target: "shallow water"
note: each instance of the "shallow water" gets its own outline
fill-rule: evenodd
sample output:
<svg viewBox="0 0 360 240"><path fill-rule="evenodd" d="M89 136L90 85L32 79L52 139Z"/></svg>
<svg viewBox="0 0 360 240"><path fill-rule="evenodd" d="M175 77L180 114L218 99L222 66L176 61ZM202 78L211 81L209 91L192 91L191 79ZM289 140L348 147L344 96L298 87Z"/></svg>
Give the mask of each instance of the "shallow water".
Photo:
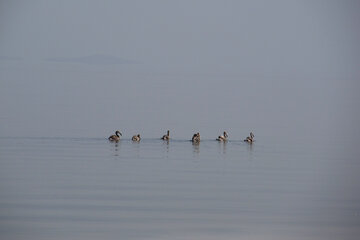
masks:
<svg viewBox="0 0 360 240"><path fill-rule="evenodd" d="M231 141L224 143L205 139L198 145L192 145L191 141L174 139L167 143L157 139L142 139L140 143L134 143L125 138L118 143L111 143L101 138L0 138L0 229L1 239L279 239L358 239L360 228L359 160L352 154L344 154L345 143L325 142L315 144L303 141L278 143L259 139L251 145L241 141Z"/></svg>

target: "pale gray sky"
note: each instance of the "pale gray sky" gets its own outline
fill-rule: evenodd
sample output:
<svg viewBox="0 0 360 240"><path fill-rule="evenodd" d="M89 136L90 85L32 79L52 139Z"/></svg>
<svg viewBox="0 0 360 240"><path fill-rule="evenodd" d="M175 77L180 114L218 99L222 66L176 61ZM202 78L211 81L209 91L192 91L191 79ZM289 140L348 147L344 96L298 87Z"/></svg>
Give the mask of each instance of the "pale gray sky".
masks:
<svg viewBox="0 0 360 240"><path fill-rule="evenodd" d="M360 1L209 1L205 0L181 1L33 1L0 1L0 136L44 136L51 131L53 136L101 136L110 134L114 129L119 129L130 135L139 131L150 137L156 137L168 128L175 130L180 138L191 136L194 131L203 131L205 136L210 138L227 128L238 138L252 130L271 135L282 130L288 134L336 131L340 133L354 131L348 126L355 126L360 118L358 97L360 70L360 30Z"/></svg>

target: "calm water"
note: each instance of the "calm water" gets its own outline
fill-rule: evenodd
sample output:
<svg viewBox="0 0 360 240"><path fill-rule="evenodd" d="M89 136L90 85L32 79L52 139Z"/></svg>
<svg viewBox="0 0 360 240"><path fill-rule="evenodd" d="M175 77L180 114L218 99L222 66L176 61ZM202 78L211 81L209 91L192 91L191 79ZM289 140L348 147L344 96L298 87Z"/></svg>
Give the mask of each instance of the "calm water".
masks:
<svg viewBox="0 0 360 240"><path fill-rule="evenodd" d="M1 239L158 239L358 239L360 232L360 212L359 175L360 163L354 154L346 154L346 143L333 141L313 143L302 141L286 141L281 143L259 139L252 145L239 141L231 141L225 144L210 140L203 140L198 147L188 141L175 139L167 143L157 139L144 139L139 143L133 143L127 138L116 144L100 138L0 138L0 229Z"/></svg>

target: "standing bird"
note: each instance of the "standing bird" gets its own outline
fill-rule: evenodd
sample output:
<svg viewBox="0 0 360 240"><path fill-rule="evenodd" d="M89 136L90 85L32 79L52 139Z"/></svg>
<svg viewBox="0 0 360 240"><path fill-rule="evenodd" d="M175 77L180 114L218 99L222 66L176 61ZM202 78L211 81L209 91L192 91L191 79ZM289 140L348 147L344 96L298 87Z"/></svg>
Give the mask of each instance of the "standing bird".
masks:
<svg viewBox="0 0 360 240"><path fill-rule="evenodd" d="M199 143L200 141L200 133L199 132L195 134L194 134L192 138L192 142L195 143Z"/></svg>
<svg viewBox="0 0 360 240"><path fill-rule="evenodd" d="M141 140L140 135L140 134L136 135L135 134L132 138L132 142L133 141L139 142Z"/></svg>
<svg viewBox="0 0 360 240"><path fill-rule="evenodd" d="M228 135L225 130L223 134L224 135L218 136L219 137L215 140L222 141L227 141Z"/></svg>
<svg viewBox="0 0 360 240"><path fill-rule="evenodd" d="M169 130L168 130L166 135L162 135L164 136L160 139L164 140L168 140L167 141L170 139L169 134Z"/></svg>
<svg viewBox="0 0 360 240"><path fill-rule="evenodd" d="M250 133L250 137L249 135L246 139L244 139L245 142L252 143L254 142L254 135L251 131Z"/></svg>
<svg viewBox="0 0 360 240"><path fill-rule="evenodd" d="M120 140L120 136L122 136L122 133L120 131L116 131L115 134L116 135L111 135L108 139L109 141L113 141L118 142Z"/></svg>

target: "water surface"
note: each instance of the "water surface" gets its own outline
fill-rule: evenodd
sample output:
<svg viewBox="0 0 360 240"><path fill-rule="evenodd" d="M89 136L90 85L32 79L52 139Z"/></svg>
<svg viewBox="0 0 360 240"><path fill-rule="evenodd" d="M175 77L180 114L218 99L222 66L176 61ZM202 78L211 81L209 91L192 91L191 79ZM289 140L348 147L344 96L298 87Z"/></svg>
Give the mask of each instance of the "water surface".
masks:
<svg viewBox="0 0 360 240"><path fill-rule="evenodd" d="M224 143L205 138L199 145L193 145L189 140L174 139L168 142L157 139L142 139L140 143L132 143L129 138L113 144L102 138L0 138L0 234L3 239L183 239L357 239L360 233L359 160L355 157L341 154L345 143L330 141L316 144L302 141L277 142L259 139L252 145L237 139Z"/></svg>

